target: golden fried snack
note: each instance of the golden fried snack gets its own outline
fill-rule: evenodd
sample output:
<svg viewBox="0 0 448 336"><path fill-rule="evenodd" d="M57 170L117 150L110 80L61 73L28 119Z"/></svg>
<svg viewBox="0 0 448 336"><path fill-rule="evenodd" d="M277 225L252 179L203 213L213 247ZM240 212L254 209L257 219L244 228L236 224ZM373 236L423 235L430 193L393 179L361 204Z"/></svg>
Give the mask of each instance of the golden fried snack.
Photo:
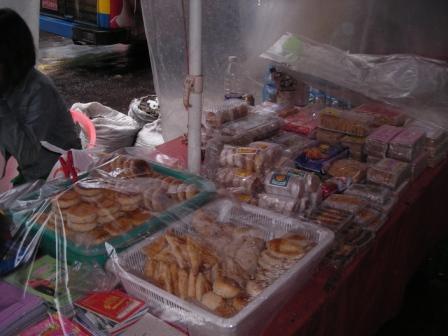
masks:
<svg viewBox="0 0 448 336"><path fill-rule="evenodd" d="M240 294L241 290L236 282L228 278L226 278L222 277L215 280L213 284L213 292L220 296L224 298L229 299L233 298L239 294Z"/></svg>
<svg viewBox="0 0 448 336"><path fill-rule="evenodd" d="M182 299L186 299L188 296L188 274L185 270L181 269L179 269L178 274L178 281L179 295Z"/></svg>
<svg viewBox="0 0 448 336"><path fill-rule="evenodd" d="M161 252L167 245L166 239L165 239L164 235L160 235L157 239L153 240L150 244L146 246L142 249L144 254L145 254L150 258L154 258L154 256Z"/></svg>
<svg viewBox="0 0 448 336"><path fill-rule="evenodd" d="M201 301L205 306L211 310L215 310L216 309L220 306L224 304L224 299L220 296L211 291L209 291L203 295Z"/></svg>
<svg viewBox="0 0 448 336"><path fill-rule="evenodd" d="M212 290L212 287L209 282L206 278L203 273L199 273L196 278L195 290L196 300L201 301L204 294Z"/></svg>
<svg viewBox="0 0 448 336"><path fill-rule="evenodd" d="M193 299L196 298L196 287L197 277L195 273L194 273L190 270L189 274L188 283L188 297Z"/></svg>

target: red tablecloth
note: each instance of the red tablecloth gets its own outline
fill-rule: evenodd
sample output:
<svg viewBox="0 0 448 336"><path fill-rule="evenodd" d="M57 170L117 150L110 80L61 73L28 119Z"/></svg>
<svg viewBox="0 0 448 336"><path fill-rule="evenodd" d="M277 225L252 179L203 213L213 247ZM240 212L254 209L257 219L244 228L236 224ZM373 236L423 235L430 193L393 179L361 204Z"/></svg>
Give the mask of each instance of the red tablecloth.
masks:
<svg viewBox="0 0 448 336"><path fill-rule="evenodd" d="M338 272L323 268L319 269L311 280L300 290L291 294L291 298L272 321L263 335L329 335L333 336L364 335L374 334L383 323L397 314L400 309L407 283L432 246L440 239L448 235L448 205L446 193L448 192L448 160L436 168L427 170L419 179L415 181L398 203L387 222L377 233L375 240L349 263L343 270ZM178 141L163 146L169 154L185 158L186 146L180 146ZM329 279L334 284L330 290L326 289Z"/></svg>

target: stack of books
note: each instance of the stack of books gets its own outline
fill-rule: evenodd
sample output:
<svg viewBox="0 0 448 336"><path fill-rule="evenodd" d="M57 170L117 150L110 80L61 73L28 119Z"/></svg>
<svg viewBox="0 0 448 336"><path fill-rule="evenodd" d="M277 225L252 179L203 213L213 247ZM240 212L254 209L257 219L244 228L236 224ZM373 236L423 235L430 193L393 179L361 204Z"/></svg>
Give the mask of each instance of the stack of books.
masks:
<svg viewBox="0 0 448 336"><path fill-rule="evenodd" d="M2 281L0 281L0 334L3 336L15 336L19 334L19 332L45 318L47 311L47 307L42 299L34 295L24 292L23 289L17 287Z"/></svg>
<svg viewBox="0 0 448 336"><path fill-rule="evenodd" d="M64 283L66 274L69 270L64 267L58 267L56 260L49 256L43 256L32 263L24 266L5 278L5 281L15 286L24 288L27 292L37 296L46 301L49 305L57 310L61 313L67 316L72 316L74 313L72 302L81 296L70 291Z"/></svg>
<svg viewBox="0 0 448 336"><path fill-rule="evenodd" d="M96 336L102 336L123 334L125 330L140 320L147 310L145 303L141 300L134 298L119 290L104 292L94 292L75 302L76 308L76 314L74 320L84 328Z"/></svg>
<svg viewBox="0 0 448 336"><path fill-rule="evenodd" d="M18 336L35 336L39 335L52 336L61 336L65 335L70 336L89 336L89 334L85 332L77 325L62 315L54 313L45 319L22 332Z"/></svg>

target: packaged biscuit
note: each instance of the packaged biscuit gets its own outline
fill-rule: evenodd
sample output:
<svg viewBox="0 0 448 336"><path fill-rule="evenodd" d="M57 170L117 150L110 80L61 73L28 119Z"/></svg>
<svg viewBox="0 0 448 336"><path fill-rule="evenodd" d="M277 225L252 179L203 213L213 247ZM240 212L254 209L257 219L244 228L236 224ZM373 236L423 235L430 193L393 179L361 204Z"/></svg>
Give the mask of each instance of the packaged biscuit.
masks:
<svg viewBox="0 0 448 336"><path fill-rule="evenodd" d="M295 162L297 167L301 169L309 170L315 172L325 174L328 168L332 162L338 159L346 158L348 155L348 150L344 147L340 145L336 145L320 144L320 145L311 147L304 150L304 152L296 158Z"/></svg>
<svg viewBox="0 0 448 336"><path fill-rule="evenodd" d="M328 170L328 174L335 177L350 177L354 183L358 183L365 179L367 172L368 166L361 162L355 160L349 159L340 159L342 160L337 160L332 163Z"/></svg>
<svg viewBox="0 0 448 336"><path fill-rule="evenodd" d="M410 162L420 155L424 149L425 141L425 136L424 132L419 129L413 128L406 128L390 141L389 148L387 155L389 157L405 161Z"/></svg>
<svg viewBox="0 0 448 336"><path fill-rule="evenodd" d="M345 194L331 194L323 203L323 205L328 207L346 211L348 211L354 214L367 206L368 202L365 200L356 196Z"/></svg>
<svg viewBox="0 0 448 336"><path fill-rule="evenodd" d="M366 154L376 156L378 157L385 156L388 150L390 141L400 133L404 129L388 125L383 125L375 130L367 137L366 141L365 150Z"/></svg>
<svg viewBox="0 0 448 336"><path fill-rule="evenodd" d="M406 117L405 113L396 107L380 103L366 103L355 108L355 111L369 115L374 118L374 125L377 127L383 125L401 126L405 123Z"/></svg>
<svg viewBox="0 0 448 336"><path fill-rule="evenodd" d="M281 213L290 214L296 211L299 205L299 202L297 198L292 198L288 196L284 196L273 194L264 193L259 195L258 206L262 208L272 210Z"/></svg>
<svg viewBox="0 0 448 336"><path fill-rule="evenodd" d="M274 165L276 160L277 160L281 157L283 153L283 149L280 145L268 142L260 141L249 143L249 147L254 148L258 150L258 152L255 158L255 171L261 172L265 171L270 168Z"/></svg>
<svg viewBox="0 0 448 336"><path fill-rule="evenodd" d="M249 107L247 103L241 100L237 99L226 100L222 105L216 106L204 109L204 112L207 126L213 128L217 128L221 127L224 123L236 120L244 117L248 115Z"/></svg>
<svg viewBox="0 0 448 336"><path fill-rule="evenodd" d="M228 122L215 131L223 138L224 143L245 144L255 141L264 139L274 135L283 125L282 119L275 116L267 115L249 114L249 115L236 121Z"/></svg>
<svg viewBox="0 0 448 336"><path fill-rule="evenodd" d="M349 177L332 177L332 178L325 180L321 185L322 196L323 198L324 199L335 193L339 193L343 192L348 188L350 187L352 183L352 179Z"/></svg>
<svg viewBox="0 0 448 336"><path fill-rule="evenodd" d="M406 125L406 127L411 128L416 128L422 130L425 134L426 145L429 146L436 147L442 143L447 137L447 132L444 130L434 125L421 121L415 120Z"/></svg>
<svg viewBox="0 0 448 336"><path fill-rule="evenodd" d="M356 196L378 204L384 204L388 201L391 196L391 191L387 188L383 186L372 184L354 184L348 188L345 192L345 194Z"/></svg>
<svg viewBox="0 0 448 336"><path fill-rule="evenodd" d="M363 209L361 209L358 213L354 215L353 222L358 225L368 230L372 231L376 231L384 224L385 220L385 216L378 210L368 206Z"/></svg>
<svg viewBox="0 0 448 336"><path fill-rule="evenodd" d="M347 135L345 135L340 141L343 146L349 148L350 153L350 157L356 160L360 161L364 161L364 155L365 151L364 150L366 139L366 137L358 137Z"/></svg>
<svg viewBox="0 0 448 336"><path fill-rule="evenodd" d="M383 157L371 155L368 155L366 159L366 163L370 165L376 164L377 163L384 158L385 158L383 155Z"/></svg>
<svg viewBox="0 0 448 336"><path fill-rule="evenodd" d="M286 131L292 132L310 137L313 137L317 128L319 124L318 115L318 111L313 109L309 109L305 108L300 110L297 114L292 115L285 118L285 123L283 129Z"/></svg>
<svg viewBox="0 0 448 336"><path fill-rule="evenodd" d="M358 113L354 111L339 110L332 108L326 108L320 112L320 127L330 130L336 131L355 136L359 136L362 137L367 136L371 132L373 123L373 118L368 115Z"/></svg>
<svg viewBox="0 0 448 336"><path fill-rule="evenodd" d="M411 168L408 163L388 158L384 158L375 164L370 167L367 172L367 180L370 182L386 186L390 188L395 189L399 186L406 180L410 178L411 174Z"/></svg>
<svg viewBox="0 0 448 336"><path fill-rule="evenodd" d="M271 194L284 196L289 197L293 199L297 199L303 196L305 192L305 180L298 176L286 173L283 173L274 171L268 174L265 179L264 184L266 192Z"/></svg>
<svg viewBox="0 0 448 336"><path fill-rule="evenodd" d="M308 219L316 223L326 227L336 232L340 231L344 227L349 224L353 216L351 212L335 208L328 207L323 204L311 213L308 217Z"/></svg>
<svg viewBox="0 0 448 336"><path fill-rule="evenodd" d="M243 193L250 194L254 194L262 190L262 183L259 177L256 173L242 169L234 168L221 168L217 171L215 179L218 184L223 187L228 188L233 188L233 191Z"/></svg>
<svg viewBox="0 0 448 336"><path fill-rule="evenodd" d="M329 130L318 128L316 131L316 139L320 142L324 143L331 144L331 145L340 143L342 138L344 135L343 133L331 131Z"/></svg>

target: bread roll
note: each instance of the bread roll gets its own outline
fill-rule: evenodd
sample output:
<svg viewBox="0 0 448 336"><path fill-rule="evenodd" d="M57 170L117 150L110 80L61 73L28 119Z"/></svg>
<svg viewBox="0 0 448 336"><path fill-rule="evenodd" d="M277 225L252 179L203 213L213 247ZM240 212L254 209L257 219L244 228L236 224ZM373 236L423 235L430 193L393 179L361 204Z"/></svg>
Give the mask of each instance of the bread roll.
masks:
<svg viewBox="0 0 448 336"><path fill-rule="evenodd" d="M230 299L238 295L241 291L241 290L236 282L230 279L226 278L217 278L213 284L213 291L217 294L224 298L229 299Z"/></svg>

